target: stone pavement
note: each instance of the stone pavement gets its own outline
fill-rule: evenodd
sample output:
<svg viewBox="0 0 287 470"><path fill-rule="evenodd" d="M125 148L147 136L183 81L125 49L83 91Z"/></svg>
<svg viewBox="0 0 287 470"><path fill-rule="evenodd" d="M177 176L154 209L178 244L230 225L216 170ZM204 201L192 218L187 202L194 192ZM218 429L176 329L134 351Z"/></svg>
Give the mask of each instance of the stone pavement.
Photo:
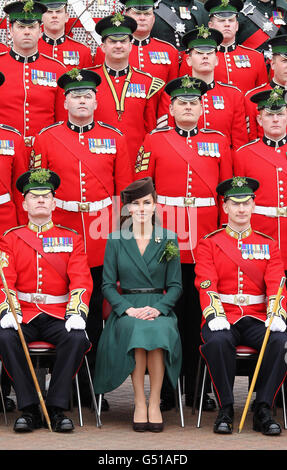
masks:
<svg viewBox="0 0 287 470"><path fill-rule="evenodd" d="M252 430L252 411L248 412L244 427L239 435L238 428L247 395L247 377L236 377L234 390L235 398L235 414L234 431L232 435L225 436L214 434L212 428L217 412L204 412L200 428L196 428L197 415L192 415L191 408L184 406L185 428L180 427L180 414L173 410L164 413L165 431L157 434L148 432L142 433L135 433L132 429L131 425L133 405L132 386L129 378L119 389L105 395L110 405L110 411L102 413L102 428L97 428L94 414L90 409L83 408L84 427L80 427L78 423L77 407L66 415L72 415L76 429L70 434L51 433L46 429L41 429L28 434L17 434L13 432L13 424L19 412L8 413L8 428L4 422L3 415L0 413L0 449L8 451L15 450L82 451L97 451L97 457L113 455L113 451L118 451L115 455L124 455L124 451L137 451L142 455L172 450L178 454L185 455L185 451L204 451L283 450L287 450L287 430L283 429L283 418L282 409L277 409L277 420L282 424L282 432L280 436L272 437L265 436Z"/></svg>

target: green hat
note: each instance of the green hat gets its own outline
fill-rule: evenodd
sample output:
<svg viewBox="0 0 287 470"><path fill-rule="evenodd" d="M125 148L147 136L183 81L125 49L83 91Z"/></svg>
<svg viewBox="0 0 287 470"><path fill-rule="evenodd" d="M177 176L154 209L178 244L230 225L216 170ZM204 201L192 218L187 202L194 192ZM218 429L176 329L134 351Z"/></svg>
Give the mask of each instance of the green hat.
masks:
<svg viewBox="0 0 287 470"><path fill-rule="evenodd" d="M221 17L231 17L238 14L242 9L243 7L243 1L239 0L207 0L204 4L204 8L209 12L209 16L213 16L213 15Z"/></svg>
<svg viewBox="0 0 287 470"><path fill-rule="evenodd" d="M287 35L280 35L282 36L274 37L274 38L267 41L266 44L266 45L271 47L272 51L272 54L278 54L282 55L286 57L287 55Z"/></svg>
<svg viewBox="0 0 287 470"><path fill-rule="evenodd" d="M128 16L122 15L121 13L117 13L117 14L105 17L99 21L96 25L96 32L104 39L109 36L118 39L123 39L128 36L132 37L133 33L137 28L137 22L132 18Z"/></svg>
<svg viewBox="0 0 287 470"><path fill-rule="evenodd" d="M219 31L215 29L209 28L203 25L201 25L183 35L182 40L183 45L184 45L186 50L197 49L195 50L210 52L217 49L216 48L220 45L223 40L223 35Z"/></svg>
<svg viewBox="0 0 287 470"><path fill-rule="evenodd" d="M236 202L245 202L251 198L255 198L254 192L259 188L259 182L253 178L236 176L230 179L224 181L219 184L216 188L217 194L224 196L224 200L230 199Z"/></svg>
<svg viewBox="0 0 287 470"><path fill-rule="evenodd" d="M49 170L44 168L40 168L40 169L28 171L23 174L17 179L16 184L17 189L23 194L26 195L28 191L34 193L32 194L42 195L46 194L52 191L52 194L58 188L60 184L60 180L59 176L55 173Z"/></svg>
<svg viewBox="0 0 287 470"><path fill-rule="evenodd" d="M50 10L54 10L56 11L61 9L67 5L68 1L69 0L38 0L40 4L41 3L43 4Z"/></svg>
<svg viewBox="0 0 287 470"><path fill-rule="evenodd" d="M253 95L250 99L252 102L257 103L258 110L267 109L272 112L277 112L282 108L287 106L286 99L286 90L279 86L276 86L272 89L268 90L257 93Z"/></svg>
<svg viewBox="0 0 287 470"><path fill-rule="evenodd" d="M152 0L121 0L121 3L125 5L126 10L132 8L136 10L143 11L149 10L154 8L154 1Z"/></svg>
<svg viewBox="0 0 287 470"><path fill-rule="evenodd" d="M65 93L66 94L72 91L76 91L79 92L88 90L92 90L96 93L96 88L100 85L101 81L101 77L96 73L90 70L73 68L69 71L61 76L59 78L57 82L60 88L64 89Z"/></svg>
<svg viewBox="0 0 287 470"><path fill-rule="evenodd" d="M188 75L186 75L175 79L169 82L165 87L166 93L170 95L171 99L177 98L183 101L194 101L201 98L202 95L206 93L208 88L206 83L202 79L194 78Z"/></svg>
<svg viewBox="0 0 287 470"><path fill-rule="evenodd" d="M47 11L47 7L43 4L38 2L34 2L33 0L29 0L27 1L21 1L13 2L5 6L3 9L6 14L9 15L9 20L11 23L15 21L25 24L31 24L35 22L42 22L42 14Z"/></svg>

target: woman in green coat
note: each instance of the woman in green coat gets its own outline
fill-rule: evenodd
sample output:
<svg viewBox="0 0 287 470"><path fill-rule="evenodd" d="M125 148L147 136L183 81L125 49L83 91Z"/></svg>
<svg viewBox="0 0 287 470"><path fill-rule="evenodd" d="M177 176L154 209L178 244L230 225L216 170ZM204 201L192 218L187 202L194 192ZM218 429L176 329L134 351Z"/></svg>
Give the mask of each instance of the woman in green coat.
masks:
<svg viewBox="0 0 287 470"><path fill-rule="evenodd" d="M103 274L103 293L112 308L99 342L97 353L94 383L95 393L100 394L111 391L121 385L131 373L134 392L134 405L133 430L138 431L162 431L163 423L160 408L160 393L165 370L174 389L176 387L181 367L181 345L176 316L172 310L181 293L181 271L177 239L175 234L155 224L156 197L152 179L148 177L134 182L121 193L124 209L128 210L129 215L121 226L121 231L110 234L106 247ZM147 407L144 389L144 380L146 369L149 373L150 387L149 403ZM118 280L120 284L120 294L117 284Z"/></svg>

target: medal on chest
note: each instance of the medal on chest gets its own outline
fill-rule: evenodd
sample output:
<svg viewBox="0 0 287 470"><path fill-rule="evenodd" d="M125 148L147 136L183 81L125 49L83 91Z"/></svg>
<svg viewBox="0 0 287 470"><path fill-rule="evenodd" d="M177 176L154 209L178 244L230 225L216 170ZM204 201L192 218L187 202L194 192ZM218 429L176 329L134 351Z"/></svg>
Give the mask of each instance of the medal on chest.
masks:
<svg viewBox="0 0 287 470"><path fill-rule="evenodd" d="M80 61L79 52L77 51L63 51L63 61L65 65L79 65L79 59Z"/></svg>
<svg viewBox="0 0 287 470"><path fill-rule="evenodd" d="M57 78L56 73L43 71L38 70L34 69L31 69L31 80L34 85L57 87Z"/></svg>
<svg viewBox="0 0 287 470"><path fill-rule="evenodd" d="M73 252L73 239L70 237L43 237L42 241L43 247L43 251L46 253L69 252Z"/></svg>
<svg viewBox="0 0 287 470"><path fill-rule="evenodd" d="M256 260L270 259L270 254L269 245L267 244L242 244L241 247L242 258L245 259L251 259L249 260L258 259Z"/></svg>
<svg viewBox="0 0 287 470"><path fill-rule="evenodd" d="M145 98L146 96L146 94L145 85L143 84L129 83L128 89L127 90L126 97L132 97L141 98Z"/></svg>
<svg viewBox="0 0 287 470"><path fill-rule="evenodd" d="M220 157L219 147L218 143L203 142L199 142L197 143L198 155L202 156L219 157Z"/></svg>
<svg viewBox="0 0 287 470"><path fill-rule="evenodd" d="M212 97L213 103L214 108L218 110L220 110L224 109L224 98L221 96L217 96L213 95Z"/></svg>
<svg viewBox="0 0 287 470"><path fill-rule="evenodd" d="M234 56L233 57L234 61L237 68L250 68L251 66L250 60L248 56L246 55L236 55Z"/></svg>
<svg viewBox="0 0 287 470"><path fill-rule="evenodd" d="M0 140L0 155L13 155L15 154L14 147L14 141L12 140Z"/></svg>
<svg viewBox="0 0 287 470"><path fill-rule="evenodd" d="M188 7L180 6L179 9L180 17L181 19L190 20L191 18L191 14L189 10L188 11Z"/></svg>
<svg viewBox="0 0 287 470"><path fill-rule="evenodd" d="M171 61L170 61L168 52L162 51L149 51L149 53L150 61L154 64L171 64Z"/></svg>
<svg viewBox="0 0 287 470"><path fill-rule="evenodd" d="M275 25L286 25L286 23L283 18L282 12L278 11L273 11L273 21Z"/></svg>
<svg viewBox="0 0 287 470"><path fill-rule="evenodd" d="M89 138L88 141L89 149L91 153L102 154L115 154L116 152L116 143L115 139L106 138L106 139L93 138Z"/></svg>

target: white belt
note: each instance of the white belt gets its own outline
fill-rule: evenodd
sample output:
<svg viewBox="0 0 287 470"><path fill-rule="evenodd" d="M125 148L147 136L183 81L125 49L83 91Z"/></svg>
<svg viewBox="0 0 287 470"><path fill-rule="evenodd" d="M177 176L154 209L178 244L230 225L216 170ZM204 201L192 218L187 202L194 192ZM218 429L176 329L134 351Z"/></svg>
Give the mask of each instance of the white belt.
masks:
<svg viewBox="0 0 287 470"><path fill-rule="evenodd" d="M256 204L255 208L254 213L271 217L287 217L287 207L273 207L257 206Z"/></svg>
<svg viewBox="0 0 287 470"><path fill-rule="evenodd" d="M0 205L10 201L11 199L10 194L8 193L6 193L0 196Z"/></svg>
<svg viewBox="0 0 287 470"><path fill-rule="evenodd" d="M265 303L266 298L265 295L251 295L243 294L231 295L219 294L220 300L224 303L232 304L237 305L251 305Z"/></svg>
<svg viewBox="0 0 287 470"><path fill-rule="evenodd" d="M202 207L215 206L215 201L213 197L208 198L186 197L171 197L158 195L157 198L157 202L163 204L171 206L186 207L186 206L197 207Z"/></svg>
<svg viewBox="0 0 287 470"><path fill-rule="evenodd" d="M35 293L25 293L18 291L17 292L18 296L19 300L20 300L32 303L47 304L56 304L68 302L69 296L69 294L68 294L57 296L47 294Z"/></svg>
<svg viewBox="0 0 287 470"><path fill-rule="evenodd" d="M98 211L112 204L112 201L110 197L108 197L100 201L90 202L64 201L57 198L55 198L56 204L56 206L63 209L63 210L75 212L93 212Z"/></svg>

